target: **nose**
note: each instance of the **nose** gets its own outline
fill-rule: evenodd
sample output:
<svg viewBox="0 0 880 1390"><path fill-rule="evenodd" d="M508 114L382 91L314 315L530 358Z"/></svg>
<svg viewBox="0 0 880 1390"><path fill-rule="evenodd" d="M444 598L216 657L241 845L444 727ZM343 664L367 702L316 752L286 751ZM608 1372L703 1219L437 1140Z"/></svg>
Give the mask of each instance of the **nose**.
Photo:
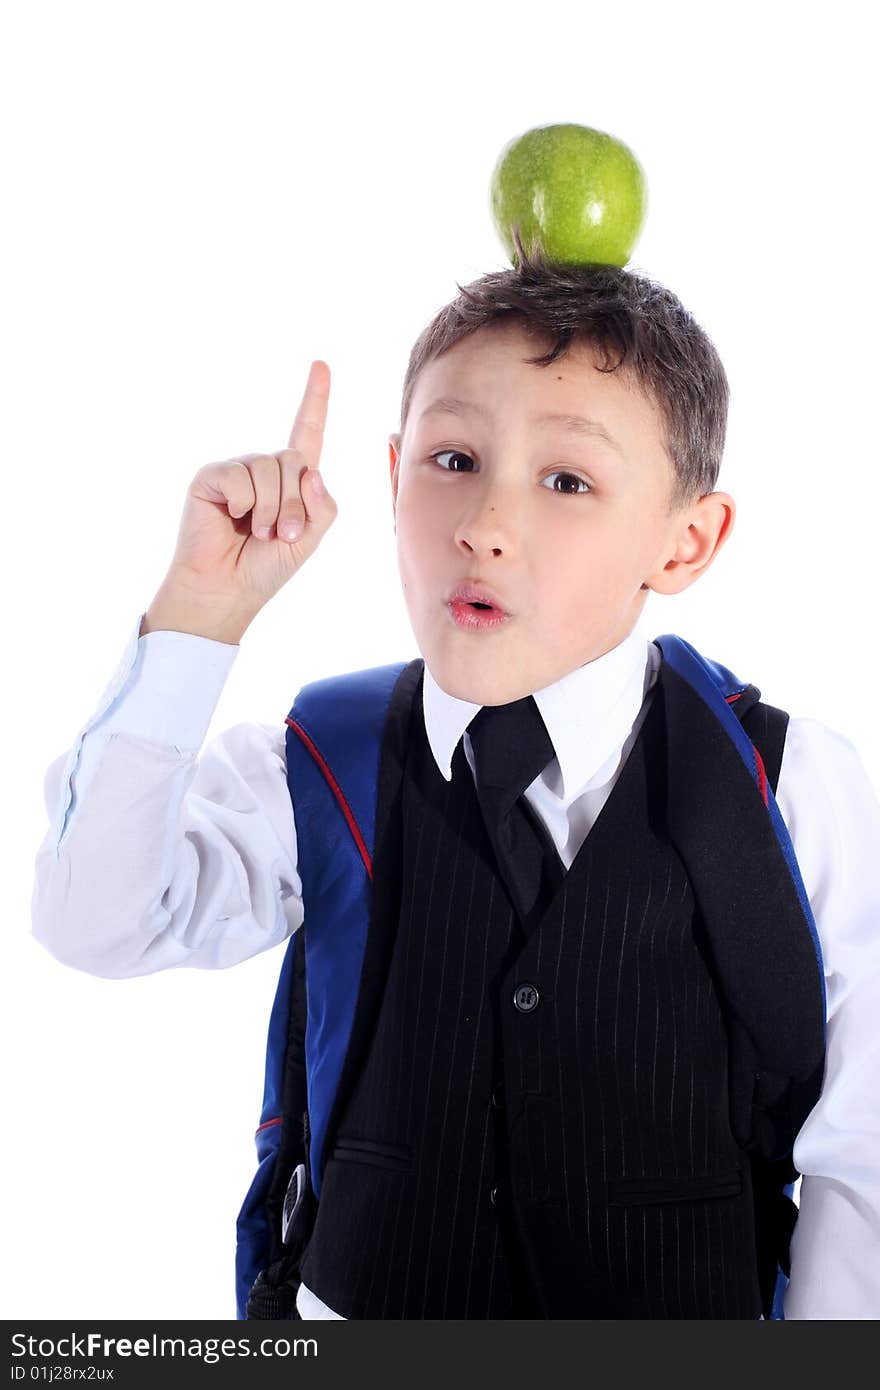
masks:
<svg viewBox="0 0 880 1390"><path fill-rule="evenodd" d="M477 553L490 553L509 552L515 547L516 539L523 524L520 505L513 487L501 485L497 481L474 489L470 506L456 528L455 539L457 545L462 545Z"/></svg>

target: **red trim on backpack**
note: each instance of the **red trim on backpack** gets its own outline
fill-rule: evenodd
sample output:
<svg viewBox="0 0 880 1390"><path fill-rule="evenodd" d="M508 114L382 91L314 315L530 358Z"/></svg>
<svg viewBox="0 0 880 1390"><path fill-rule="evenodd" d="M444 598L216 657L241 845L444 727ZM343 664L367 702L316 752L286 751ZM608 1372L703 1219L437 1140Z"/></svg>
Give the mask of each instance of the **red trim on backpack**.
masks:
<svg viewBox="0 0 880 1390"><path fill-rule="evenodd" d="M760 753L757 747L752 743L753 752L755 756L758 784L765 806L769 809L766 770ZM744 694L747 687L731 695L725 697L727 704L732 704Z"/></svg>
<svg viewBox="0 0 880 1390"><path fill-rule="evenodd" d="M752 745L755 757L758 777L758 784L765 805L769 809L766 772L762 757L757 747Z"/></svg>
<svg viewBox="0 0 880 1390"><path fill-rule="evenodd" d="M309 750L322 772L338 802L363 860L368 876L372 880L372 868L370 854L357 825L355 818L339 785L325 760L302 726L288 716L285 721L297 734Z"/></svg>

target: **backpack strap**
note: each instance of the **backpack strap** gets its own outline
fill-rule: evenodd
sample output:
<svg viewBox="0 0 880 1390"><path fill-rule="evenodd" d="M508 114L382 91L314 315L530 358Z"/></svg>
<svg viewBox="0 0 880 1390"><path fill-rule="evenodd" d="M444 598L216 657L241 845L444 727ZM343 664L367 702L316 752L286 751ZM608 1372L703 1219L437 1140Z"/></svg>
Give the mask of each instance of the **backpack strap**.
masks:
<svg viewBox="0 0 880 1390"><path fill-rule="evenodd" d="M302 686L285 721L287 778L297 832L297 861L308 918L288 941L270 1016L261 1117L255 1136L259 1165L237 1219L236 1288L237 1317L294 1317L298 1267L310 1234L321 1183L322 1155L328 1120L348 1044L358 991L371 905L372 859L376 837L376 791L385 723L397 683L406 671L411 682L423 664L417 660L330 677ZM286 1248L281 1246L281 1216L289 1178L300 1163L306 1168L307 1188ZM327 1004L320 1014L308 1004L318 996ZM320 992L308 995L305 976L318 983Z"/></svg>
<svg viewBox="0 0 880 1390"><path fill-rule="evenodd" d="M766 765L735 710L754 706L761 692L736 678L728 669L701 656L689 643L671 633L655 639L663 654L658 678L664 702L667 746L667 830L688 870L721 982L721 992L748 1033L762 1067L802 1081L811 1078L824 1057L826 1005L821 949L810 905L788 831L768 782Z"/></svg>
<svg viewBox="0 0 880 1390"><path fill-rule="evenodd" d="M821 1089L824 1062L805 1083L778 1074L751 1070L755 1065L754 1050L741 1023L734 1018L730 1020L732 1109L740 1108L740 1126L748 1114L749 1136L746 1147L749 1152L754 1210L756 1258L764 1319L784 1320L784 1295L791 1276L790 1244L799 1214L792 1195L798 1175L791 1152L805 1112L812 1108ZM760 690L750 684L730 703L763 764L769 788L776 795L789 721L789 713L760 701Z"/></svg>
<svg viewBox="0 0 880 1390"><path fill-rule="evenodd" d="M309 1001L305 1045L310 1131L310 1167L315 1196L320 1197L328 1123L348 1047L358 996L372 902L372 861L377 835L377 795L383 737L393 696L405 672L411 681L423 664L418 659L313 682L301 690L287 719L287 778L297 827L301 827L298 866L309 920L303 924Z"/></svg>

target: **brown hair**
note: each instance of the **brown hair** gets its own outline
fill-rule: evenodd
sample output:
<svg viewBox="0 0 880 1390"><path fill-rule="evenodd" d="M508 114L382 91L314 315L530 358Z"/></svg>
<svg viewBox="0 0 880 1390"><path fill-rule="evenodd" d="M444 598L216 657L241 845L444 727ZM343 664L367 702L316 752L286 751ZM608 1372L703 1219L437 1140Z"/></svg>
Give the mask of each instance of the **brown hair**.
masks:
<svg viewBox="0 0 880 1390"><path fill-rule="evenodd" d="M604 372L623 368L654 404L662 420L664 446L673 466L674 482L669 501L670 514L714 490L723 454L730 386L713 342L671 291L649 278L619 267L601 264L565 265L545 259L538 244L529 256L522 247L517 229L513 232L520 259L516 268L486 274L464 287L458 284L459 295L437 313L413 345L403 384L400 433L404 433L416 378L426 363L444 353L465 336L486 325L514 319L532 338L553 343L551 351L525 361L545 367L564 354L572 341L592 344L603 356L595 365Z"/></svg>

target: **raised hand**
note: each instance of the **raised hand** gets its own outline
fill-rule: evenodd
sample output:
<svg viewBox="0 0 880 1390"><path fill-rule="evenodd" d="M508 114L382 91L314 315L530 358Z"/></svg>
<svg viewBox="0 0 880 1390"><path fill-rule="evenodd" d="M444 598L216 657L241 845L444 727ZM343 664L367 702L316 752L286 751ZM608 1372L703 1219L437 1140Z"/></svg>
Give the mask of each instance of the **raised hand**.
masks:
<svg viewBox="0 0 880 1390"><path fill-rule="evenodd" d="M254 617L314 552L337 514L338 506L322 484L319 468L330 389L330 369L326 362L314 359L286 449L274 455L252 454L203 466L194 477L186 499L172 563L141 628L141 635L164 625L187 631L217 627L224 640L236 641Z"/></svg>

